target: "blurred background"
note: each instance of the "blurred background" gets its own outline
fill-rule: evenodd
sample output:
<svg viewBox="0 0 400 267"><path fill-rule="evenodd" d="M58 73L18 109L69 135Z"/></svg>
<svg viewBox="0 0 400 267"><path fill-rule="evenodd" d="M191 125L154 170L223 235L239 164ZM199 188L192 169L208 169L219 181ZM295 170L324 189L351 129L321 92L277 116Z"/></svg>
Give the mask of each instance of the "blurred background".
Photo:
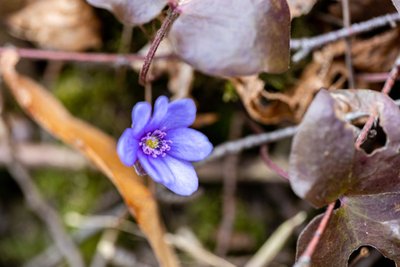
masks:
<svg viewBox="0 0 400 267"><path fill-rule="evenodd" d="M156 60L150 72L153 87L145 89L138 84L138 72L143 61L139 60L132 63L34 59L22 57L17 70L46 87L73 115L86 121L117 139L125 128L131 124L130 111L136 102L165 95L173 99L192 97L198 106L198 116L193 127L204 133L215 146L256 133L271 131L298 123L316 92L323 86L330 89L349 88L349 78L345 63L345 51L343 41L338 41L327 45L296 63L292 63L288 72L278 75L262 74L249 80L231 80L205 75L176 59ZM60 231L47 227L53 223L61 226L74 243L86 266L158 266L154 253L133 218L129 214L119 194L111 182L77 151L65 145L39 126L24 113L6 88L6 83L0 83L1 113L17 157L22 167L22 175L10 167L10 153L7 139L0 138L0 266L69 266L51 237ZM281 224L303 211L294 224L281 233L282 246L265 266L290 266L294 263L297 237L308 221L324 210L316 210L295 196L287 182L267 167L260 156L259 146L236 155L232 155L205 163L197 168L200 181L200 190L189 198L178 197L159 185L149 184L160 207L160 215L183 266L211 266L200 259L217 255L237 266L244 266ZM89 6L84 0L0 0L0 48L14 47L76 52L93 52L123 54L132 53L144 55L149 42L155 34L165 16L165 12L149 23L139 27L124 26L109 11ZM399 27L389 25L352 38L353 66L357 88L380 89L400 50ZM308 37L343 28L341 3L337 1L292 1L290 5L292 14L292 38ZM395 12L391 1L349 0L352 23ZM353 253L351 266L394 266L394 263L381 257L373 248L365 248ZM291 139L285 138L269 146L270 158L281 167L287 170ZM166 43L160 49L165 56L173 52ZM398 94L397 83L391 93L395 99ZM198 253L198 248L210 251L212 255ZM217 262L213 266L231 266L226 262ZM179 238L194 245L182 245Z"/></svg>

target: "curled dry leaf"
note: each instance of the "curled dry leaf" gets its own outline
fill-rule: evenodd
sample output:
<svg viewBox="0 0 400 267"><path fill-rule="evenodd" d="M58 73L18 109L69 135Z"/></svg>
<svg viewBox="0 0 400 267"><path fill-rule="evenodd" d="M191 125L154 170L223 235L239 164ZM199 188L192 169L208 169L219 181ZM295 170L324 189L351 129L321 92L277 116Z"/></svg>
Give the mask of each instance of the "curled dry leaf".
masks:
<svg viewBox="0 0 400 267"><path fill-rule="evenodd" d="M99 31L99 22L90 6L85 3L84 0L39 0L30 3L24 8L11 16L7 21L12 34L20 38L28 40L36 43L41 47L45 48L72 51L79 51L91 48L95 48L101 46L101 41Z"/></svg>
<svg viewBox="0 0 400 267"><path fill-rule="evenodd" d="M150 69L148 74L149 80L153 80L158 78L164 74L168 74L169 78L168 84L167 86L169 90L173 95L172 99L178 99L186 97L189 97L194 76L194 72L193 68L189 65L177 59L167 58L169 59L157 59L151 64ZM155 56L169 55L173 53L173 49L168 39L164 39L161 43L156 52ZM132 68L136 71L140 71L144 62L134 61L132 64ZM151 44L148 44L140 50L139 54L145 56L148 52Z"/></svg>
<svg viewBox="0 0 400 267"><path fill-rule="evenodd" d="M328 45L318 51L314 52L312 62L305 67L299 79L293 87L288 89L283 92L271 93L264 89L269 86L256 76L235 78L231 80L233 85L238 93L247 111L253 119L261 123L274 124L287 121L296 122L300 122L309 105L320 88L326 88L330 90L335 90L341 88L345 85L348 78L348 72L344 62L345 43L342 40ZM387 71L391 69L400 51L398 44L400 41L400 32L397 28L371 38L363 40L358 38L352 42L352 51L353 65L356 70L372 72L378 72ZM362 86L366 87L370 85L365 83ZM362 81L358 81L360 86Z"/></svg>
<svg viewBox="0 0 400 267"><path fill-rule="evenodd" d="M291 120L292 116L292 113L288 105L281 101L271 101L265 98L264 91L265 83L260 79L256 76L249 76L247 77L242 77L231 79L232 83L240 97L245 107L251 118L259 122L267 124L272 124L281 122L285 120Z"/></svg>
<svg viewBox="0 0 400 267"><path fill-rule="evenodd" d="M0 62L0 70L5 82L21 107L38 123L44 128L54 135L83 153L88 158L113 182L124 199L127 206L132 214L136 219L140 227L147 237L158 259L161 266L179 266L175 255L171 248L163 240L164 233L162 224L159 219L157 205L151 193L144 185L133 169L125 166L121 163L116 153L116 143L112 138L94 127L72 116L54 97L38 84L26 77L17 73L15 69L15 65L18 61L17 54L12 51L3 52Z"/></svg>
<svg viewBox="0 0 400 267"><path fill-rule="evenodd" d="M389 71L392 67L396 59L400 52L400 46L398 45L400 42L400 29L396 28L395 29L388 31L365 40L355 40L352 44L352 53L353 63L354 67L358 70L372 72L378 72ZM343 46L343 52L344 50L344 44Z"/></svg>
<svg viewBox="0 0 400 267"><path fill-rule="evenodd" d="M270 72L275 73L287 71L289 59L290 12L285 0L258 0L254 1L232 0L190 0L179 4L180 16L174 23L169 34L170 39L178 56L198 70L211 75L224 76L239 76L256 74L262 72Z"/></svg>
<svg viewBox="0 0 400 267"><path fill-rule="evenodd" d="M306 199L314 205L320 207L332 202L341 197L346 196L373 194L392 192L400 192L399 172L400 157L398 153L400 146L400 111L393 101L384 94L368 90L338 90L332 93L322 90L313 101L305 116L293 141L290 159L290 169L291 185L296 194ZM346 112L360 112L364 114L378 114L378 119L368 138L359 150L355 148L354 143L360 130L357 126L345 121L344 117Z"/></svg>
<svg viewBox="0 0 400 267"><path fill-rule="evenodd" d="M247 111L252 118L260 123L271 124L275 124L287 121L294 122L300 122L307 108L311 102L316 92L322 87L333 89L340 88L345 82L347 77L346 74L347 70L344 64L333 62L333 58L330 56L330 52L325 50L322 52L314 52L314 61L306 67L296 85L284 92L271 93L265 90L265 83L256 76L242 77L231 79L232 83L240 97Z"/></svg>
<svg viewBox="0 0 400 267"><path fill-rule="evenodd" d="M123 23L129 25L137 25L146 23L158 16L159 14L166 5L169 0L87 0L88 3L96 7L102 8L106 9L110 11Z"/></svg>

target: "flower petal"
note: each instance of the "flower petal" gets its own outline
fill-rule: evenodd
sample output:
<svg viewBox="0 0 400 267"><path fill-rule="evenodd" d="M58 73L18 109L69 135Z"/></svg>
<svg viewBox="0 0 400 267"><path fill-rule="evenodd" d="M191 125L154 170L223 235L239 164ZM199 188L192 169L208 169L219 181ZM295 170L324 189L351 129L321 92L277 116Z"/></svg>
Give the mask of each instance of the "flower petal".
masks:
<svg viewBox="0 0 400 267"><path fill-rule="evenodd" d="M198 178L193 166L188 162L179 160L167 155L164 157L152 158L148 156L141 152L139 152L138 155L139 160L142 166L149 176L155 181L162 184L175 193L181 195L185 196L190 195L197 190L198 186Z"/></svg>
<svg viewBox="0 0 400 267"><path fill-rule="evenodd" d="M141 165L148 175L156 182L163 184L169 183L173 183L175 179L168 167L162 159L164 159L160 157L156 158L152 158L151 156L145 154L141 151L139 151L138 156L139 161Z"/></svg>
<svg viewBox="0 0 400 267"><path fill-rule="evenodd" d="M188 196L194 193L198 188L198 178L194 168L191 163L183 160L179 160L167 155L162 159L166 164L175 178L174 183L163 184L169 189L177 194L184 196Z"/></svg>
<svg viewBox="0 0 400 267"><path fill-rule="evenodd" d="M154 109L154 111L152 117L145 129L145 132L148 132L153 131L158 128L160 124L164 118L168 110L168 98L165 96L159 96L155 102Z"/></svg>
<svg viewBox="0 0 400 267"><path fill-rule="evenodd" d="M196 116L196 108L195 104L193 100L186 98L188 99L183 99L172 101L168 106L168 111L160 125L160 129L172 129L190 126L194 121Z"/></svg>
<svg viewBox="0 0 400 267"><path fill-rule="evenodd" d="M119 156L124 165L131 166L133 166L137 159L137 154L139 147L139 143L137 139L135 137L133 129L129 128L123 132L123 133L119 139L117 145L117 153Z"/></svg>
<svg viewBox="0 0 400 267"><path fill-rule="evenodd" d="M146 126L149 121L151 114L151 105L147 102L138 102L134 107L132 111L132 127L134 136L139 137L143 134L145 126Z"/></svg>
<svg viewBox="0 0 400 267"><path fill-rule="evenodd" d="M168 130L166 138L172 141L171 148L167 153L172 156L176 158L185 160L190 161L199 161L207 157L211 153L213 146L205 135L198 131L193 129L187 128L177 128L179 129Z"/></svg>

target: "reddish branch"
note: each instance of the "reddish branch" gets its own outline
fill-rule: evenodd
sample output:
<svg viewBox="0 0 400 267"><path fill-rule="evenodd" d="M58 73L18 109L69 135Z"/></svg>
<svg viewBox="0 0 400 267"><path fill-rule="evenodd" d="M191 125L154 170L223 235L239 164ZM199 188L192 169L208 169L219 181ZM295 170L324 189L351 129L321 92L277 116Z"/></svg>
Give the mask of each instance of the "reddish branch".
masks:
<svg viewBox="0 0 400 267"><path fill-rule="evenodd" d="M19 48L15 48L20 57L24 58L41 60L70 61L81 62L104 63L111 63L117 65L128 65L132 63L130 62L141 60L142 62L145 58L144 56L136 54L128 54L124 55L120 54L104 53L95 53L73 52L64 51L46 50L39 49ZM172 55L156 56L155 58L159 59L164 58L172 58ZM8 47L0 47L0 54L10 48Z"/></svg>
<svg viewBox="0 0 400 267"><path fill-rule="evenodd" d="M272 160L269 155L268 147L266 144L262 144L260 148L260 155L265 164L270 168L273 172L282 177L287 181L289 181L289 174L284 170L276 164ZM247 122L254 132L258 134L262 134L263 133L263 129L257 124L250 120L247 120Z"/></svg>
<svg viewBox="0 0 400 267"><path fill-rule="evenodd" d="M289 175L288 173L272 161L270 157L269 156L268 149L267 145L262 145L260 149L260 153L261 157L266 165L277 174L282 177L288 181L290 180Z"/></svg>
<svg viewBox="0 0 400 267"><path fill-rule="evenodd" d="M387 72L383 72L381 73L361 73L357 74L357 79L370 83L377 83L384 82L388 79L389 75L389 73Z"/></svg>
<svg viewBox="0 0 400 267"><path fill-rule="evenodd" d="M368 119L356 140L355 146L359 149L364 142L368 137L368 134L372 127L374 123L378 118L378 115L376 110L374 110L370 115ZM393 87L396 80L399 76L400 60L400 54L397 58L393 67L389 74L389 75L382 89L382 93L388 95Z"/></svg>
<svg viewBox="0 0 400 267"><path fill-rule="evenodd" d="M145 58L143 67L142 68L140 72L139 79L140 84L144 86L146 85L147 81L147 74L153 59L158 48L161 42L169 31L170 27L171 27L173 22L178 18L179 14L179 9L175 7L177 6L171 5L170 8L169 12L166 18L163 22L160 29L158 30L154 39L151 45L148 53Z"/></svg>
<svg viewBox="0 0 400 267"><path fill-rule="evenodd" d="M299 259L294 266L295 267L300 267L309 266L311 262L311 258L327 226L335 205L334 201L333 203L329 204L325 213L323 216L317 229L303 254L299 257Z"/></svg>
<svg viewBox="0 0 400 267"><path fill-rule="evenodd" d="M355 146L358 150L364 142L368 137L369 132L373 125L376 120L377 116L377 112L375 110L368 118L367 122L365 123L363 128L357 138L355 144Z"/></svg>
<svg viewBox="0 0 400 267"><path fill-rule="evenodd" d="M389 94L394 85L394 84L396 80L399 76L400 61L400 57L399 55L391 71L390 72L388 77L383 87L382 92L382 93L387 94Z"/></svg>

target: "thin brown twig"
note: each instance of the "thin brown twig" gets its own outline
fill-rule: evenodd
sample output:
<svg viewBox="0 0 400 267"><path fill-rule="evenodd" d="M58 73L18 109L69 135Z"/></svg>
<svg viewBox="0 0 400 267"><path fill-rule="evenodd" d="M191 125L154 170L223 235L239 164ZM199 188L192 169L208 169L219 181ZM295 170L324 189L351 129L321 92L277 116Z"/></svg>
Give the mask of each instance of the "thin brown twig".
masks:
<svg viewBox="0 0 400 267"><path fill-rule="evenodd" d="M125 55L109 53L94 53L59 51L38 49L22 48L14 48L18 55L22 58L41 60L47 60L66 61L98 63L103 63L107 64L111 63L117 66L130 65L134 61L144 61L145 57L141 55L137 54L127 54ZM170 55L161 55L159 56L155 56L154 59L164 59L173 58L176 56ZM1 54L11 47L0 47L0 54Z"/></svg>
<svg viewBox="0 0 400 267"><path fill-rule="evenodd" d="M260 154L261 158L267 167L275 173L282 177L287 181L289 180L289 175L286 171L281 168L271 159L269 155L268 146L264 143L260 148ZM253 130L255 133L260 134L264 132L262 128L260 126L249 119L248 121L247 121L249 125Z"/></svg>
<svg viewBox="0 0 400 267"><path fill-rule="evenodd" d="M276 142L285 139L290 138L297 132L298 126L288 126L290 127L283 128L268 132L257 134L248 135L245 137L237 140L225 142L215 147L212 153L205 159L199 162L196 162L194 165L198 167L208 162L216 160L225 156L229 154L233 154L238 153L246 149L257 147L261 145ZM358 112L355 112L346 114L345 120L350 121L365 116L366 114ZM397 106L400 106L400 100L394 101Z"/></svg>
<svg viewBox="0 0 400 267"><path fill-rule="evenodd" d="M229 250L229 246L233 229L233 224L235 219L236 209L236 202L235 197L237 186L238 171L237 168L239 161L239 154L231 155L226 158L223 165L223 170L224 174L223 179L223 206L222 219L219 226L217 236L217 242L215 251L217 255L221 256L225 256ZM230 139L235 139L239 138L242 132L243 122L243 117L239 114L235 114L231 123L230 132Z"/></svg>
<svg viewBox="0 0 400 267"><path fill-rule="evenodd" d="M368 137L369 132L376 120L378 115L376 110L374 110L370 115L367 120L359 134L356 140L355 145L356 149L357 148L358 150Z"/></svg>
<svg viewBox="0 0 400 267"><path fill-rule="evenodd" d="M160 29L157 32L155 37L145 58L144 63L139 75L139 83L144 86L147 84L147 74L151 65L153 59L158 48L158 47L165 36L169 31L169 30L173 23L178 17L180 13L178 8L175 7L171 5L167 16L163 22Z"/></svg>
<svg viewBox="0 0 400 267"><path fill-rule="evenodd" d="M131 46L132 44L133 26L124 24L122 29L120 45L118 51L118 53L122 55L127 54L130 52ZM126 79L127 71L127 66L120 66L117 70L116 76L116 80L117 88L123 88L124 83Z"/></svg>
<svg viewBox="0 0 400 267"><path fill-rule="evenodd" d="M352 50L351 45L351 41L350 37L346 37L345 40L345 59L346 67L348 71L348 82L349 86L347 86L351 89L354 89L355 87L354 70L352 62L352 56L351 52ZM350 17L349 4L349 0L342 0L342 8L343 24L346 29L350 29L350 22L351 18Z"/></svg>
<svg viewBox="0 0 400 267"><path fill-rule="evenodd" d="M172 234L168 233L165 235L165 239L176 248L181 250L185 252L201 264L206 266L225 267L235 267L235 265L205 249L196 237L190 230L185 228L180 228L176 234Z"/></svg>
<svg viewBox="0 0 400 267"><path fill-rule="evenodd" d="M297 125L288 127L269 132L258 134L249 135L243 138L236 140L232 141L228 141L219 145L215 147L211 155L202 161L196 163L195 165L198 166L210 161L215 160L229 154L233 154L238 153L246 149L256 147L261 145L278 141L283 139L292 137L297 131Z"/></svg>
<svg viewBox="0 0 400 267"><path fill-rule="evenodd" d="M325 230L327 226L335 205L335 201L334 203L329 204L325 213L322 218L318 227L313 236L306 249L296 262L293 267L302 267L309 266L311 262L311 258L321 238L321 237Z"/></svg>
<svg viewBox="0 0 400 267"><path fill-rule="evenodd" d="M287 172L280 167L274 162L273 162L269 156L268 149L267 145L262 145L260 149L260 153L261 157L266 165L277 174L283 178L287 181L289 181L290 180L288 172Z"/></svg>
<svg viewBox="0 0 400 267"><path fill-rule="evenodd" d="M21 164L27 168L41 168L46 167L63 169L74 170L79 170L91 167L90 163L80 154L71 149L59 145L42 143L15 143L14 148L14 156ZM12 160L12 156L7 152L7 145L2 141L0 144L0 165L5 165Z"/></svg>
<svg viewBox="0 0 400 267"><path fill-rule="evenodd" d="M396 12L396 13L389 14L381 16L362 22L353 24L347 28L342 28L342 29L313 37L297 39L291 39L290 46L291 50L298 50L296 54L293 55L293 61L297 62L304 58L312 51L326 44L348 37L354 36L358 34L370 31L377 28L389 25L392 25L396 22L400 21L400 14Z"/></svg>

